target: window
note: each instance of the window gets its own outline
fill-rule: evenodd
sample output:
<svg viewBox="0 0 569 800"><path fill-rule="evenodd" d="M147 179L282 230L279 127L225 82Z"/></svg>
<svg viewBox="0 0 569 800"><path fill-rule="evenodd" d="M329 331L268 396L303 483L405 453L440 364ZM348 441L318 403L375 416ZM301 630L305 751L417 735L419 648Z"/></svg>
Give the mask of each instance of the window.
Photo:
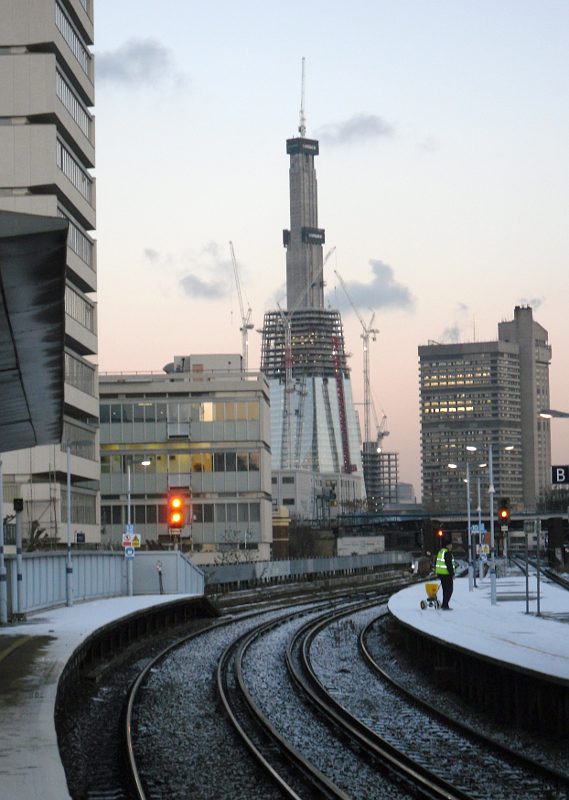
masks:
<svg viewBox="0 0 569 800"><path fill-rule="evenodd" d="M91 332L95 333L95 310L93 304L91 303L68 285L65 289L65 308L66 314Z"/></svg>
<svg viewBox="0 0 569 800"><path fill-rule="evenodd" d="M65 382L74 387L92 396L96 396L95 383L95 367L77 357L66 352L64 357L65 359Z"/></svg>
<svg viewBox="0 0 569 800"><path fill-rule="evenodd" d="M293 498L283 498L282 503L285 506L293 506L295 502Z"/></svg>
<svg viewBox="0 0 569 800"><path fill-rule="evenodd" d="M282 484L294 485L295 481L295 480L294 476L284 476L282 479Z"/></svg>
<svg viewBox="0 0 569 800"><path fill-rule="evenodd" d="M91 55L79 36L71 22L68 18L60 4L56 2L55 11L55 20L56 26L69 46L72 52L82 69L89 78L91 74Z"/></svg>
<svg viewBox="0 0 569 800"><path fill-rule="evenodd" d="M63 144L59 139L56 144L56 163L58 167L89 204L91 204L92 196L92 180L88 173L77 160Z"/></svg>
<svg viewBox="0 0 569 800"><path fill-rule="evenodd" d="M91 268L93 265L93 254L94 246L92 241L71 218L68 214L58 208L58 216L63 219L67 220L69 225L68 232L68 238L67 243L69 248L86 264Z"/></svg>
<svg viewBox="0 0 569 800"><path fill-rule="evenodd" d="M66 109L70 114L86 137L90 139L91 131L91 117L86 108L59 70L56 70L56 94Z"/></svg>

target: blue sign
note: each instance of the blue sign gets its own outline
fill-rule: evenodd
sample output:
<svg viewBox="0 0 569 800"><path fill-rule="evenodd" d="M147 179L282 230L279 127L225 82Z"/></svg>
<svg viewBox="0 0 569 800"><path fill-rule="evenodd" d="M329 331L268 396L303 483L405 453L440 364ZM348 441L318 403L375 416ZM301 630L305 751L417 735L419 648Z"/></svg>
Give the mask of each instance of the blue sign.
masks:
<svg viewBox="0 0 569 800"><path fill-rule="evenodd" d="M124 548L124 550L125 558L129 559L133 559L135 554L135 550L133 546L129 546Z"/></svg>

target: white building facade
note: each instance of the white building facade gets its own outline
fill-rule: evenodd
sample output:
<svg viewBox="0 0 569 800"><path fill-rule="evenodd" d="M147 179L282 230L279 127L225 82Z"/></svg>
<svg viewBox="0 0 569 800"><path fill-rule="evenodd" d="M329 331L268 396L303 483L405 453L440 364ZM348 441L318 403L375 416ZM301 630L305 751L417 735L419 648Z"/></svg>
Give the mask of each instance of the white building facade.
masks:
<svg viewBox="0 0 569 800"><path fill-rule="evenodd" d="M92 295L96 290L96 249L91 234L95 227L95 181L90 172L95 164L94 99L93 0L0 0L0 209L65 218L69 224L65 310L65 415L62 443L3 455L5 498L20 497L24 500L24 538L35 522L54 542L65 540L67 529L67 474L71 483L71 528L74 542L98 542L100 538L97 369L91 358L97 353L96 305Z"/></svg>
<svg viewBox="0 0 569 800"><path fill-rule="evenodd" d="M156 542L166 547L177 546L188 552L196 563L209 563L221 560L263 560L271 557L272 530L269 386L263 374L241 371L241 355L197 355L177 358L160 373L138 374L102 374L100 378L101 414L101 480L103 540L106 544L120 544L128 519L145 544ZM185 489L189 499L186 510L188 522L179 535L170 533L166 523L166 505L168 490L173 487Z"/></svg>

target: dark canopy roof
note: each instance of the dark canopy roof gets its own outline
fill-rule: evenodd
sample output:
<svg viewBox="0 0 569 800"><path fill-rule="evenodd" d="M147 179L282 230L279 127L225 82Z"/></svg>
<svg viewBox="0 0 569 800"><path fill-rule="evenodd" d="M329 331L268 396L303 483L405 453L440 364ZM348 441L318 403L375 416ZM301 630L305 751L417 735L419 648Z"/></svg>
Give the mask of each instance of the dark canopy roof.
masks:
<svg viewBox="0 0 569 800"><path fill-rule="evenodd" d="M0 211L0 452L60 441L62 435L64 392L65 275L67 231L68 224L64 219Z"/></svg>

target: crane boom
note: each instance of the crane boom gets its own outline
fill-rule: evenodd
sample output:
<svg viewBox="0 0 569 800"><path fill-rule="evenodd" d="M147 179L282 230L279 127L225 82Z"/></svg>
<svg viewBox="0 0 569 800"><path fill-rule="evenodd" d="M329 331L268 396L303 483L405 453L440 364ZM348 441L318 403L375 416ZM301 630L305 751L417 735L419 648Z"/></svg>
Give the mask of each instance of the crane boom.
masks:
<svg viewBox="0 0 569 800"><path fill-rule="evenodd" d="M349 293L346 285L340 274L335 270L334 272L338 278L345 293L360 323L362 330L361 337L363 341L363 365L364 411L364 442L370 442L370 412L373 402L371 396L370 374L369 363L369 339L376 340L376 335L380 331L372 327L375 317L375 312L373 312L368 325L364 322Z"/></svg>
<svg viewBox="0 0 569 800"><path fill-rule="evenodd" d="M249 305L245 315L237 262L232 241L229 244L231 255L237 292L240 309L241 319L242 324L240 330L242 334L242 348L243 368L246 372L248 368L248 331L253 329L254 325L251 321L252 310Z"/></svg>

